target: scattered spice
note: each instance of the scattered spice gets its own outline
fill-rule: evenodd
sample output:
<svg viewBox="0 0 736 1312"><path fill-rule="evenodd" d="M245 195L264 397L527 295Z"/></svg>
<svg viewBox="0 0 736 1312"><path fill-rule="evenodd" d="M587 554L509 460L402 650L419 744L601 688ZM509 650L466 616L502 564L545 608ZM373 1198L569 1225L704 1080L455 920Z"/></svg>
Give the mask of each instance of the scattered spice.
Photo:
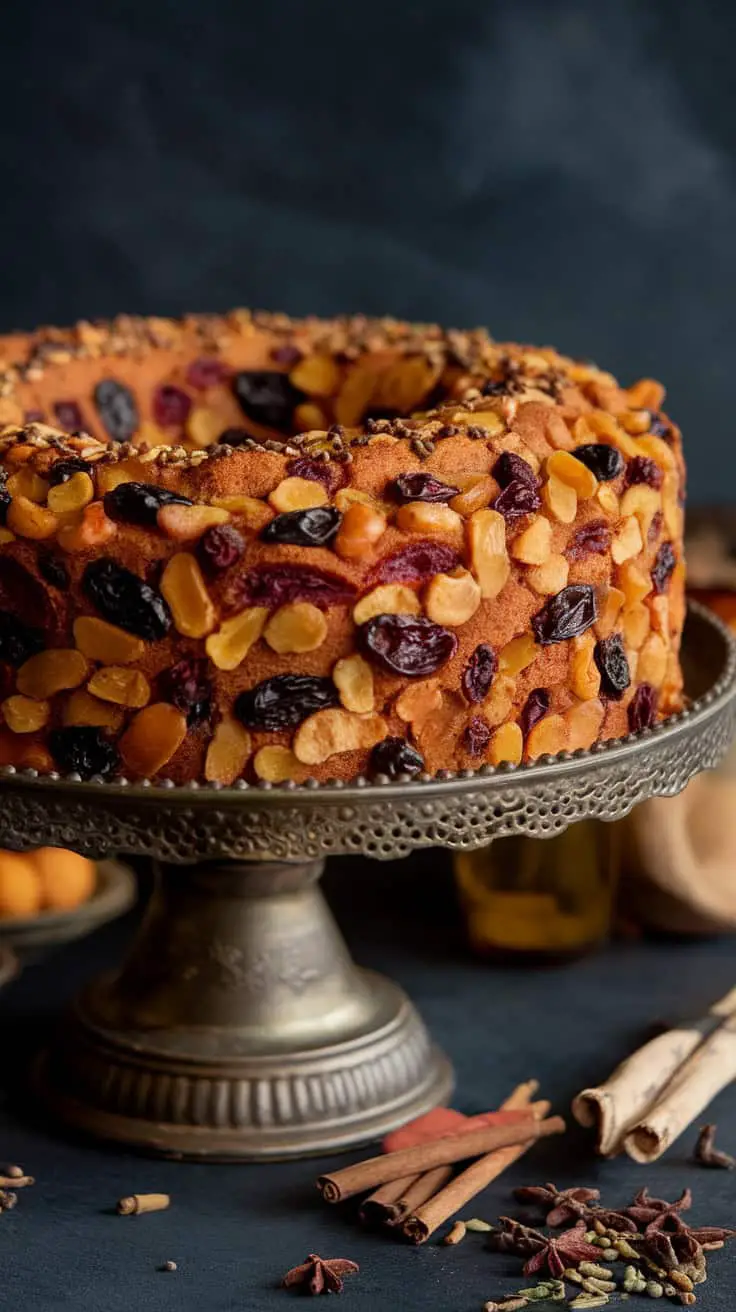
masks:
<svg viewBox="0 0 736 1312"><path fill-rule="evenodd" d="M465 1222L467 1232L489 1233L493 1231L493 1226L486 1221L478 1218L471 1218Z"/></svg>
<svg viewBox="0 0 736 1312"><path fill-rule="evenodd" d="M464 1238L467 1230L467 1226L462 1220L458 1220L453 1225L451 1229L443 1239L443 1244L449 1246L454 1246L460 1243Z"/></svg>
<svg viewBox="0 0 736 1312"><path fill-rule="evenodd" d="M5 1174L12 1180L16 1181L25 1175L23 1168L18 1165L7 1165L5 1169Z"/></svg>
<svg viewBox="0 0 736 1312"><path fill-rule="evenodd" d="M5 1176L0 1175L0 1188L5 1188L11 1185L13 1189L23 1188L31 1186L35 1184L35 1178L31 1176L25 1176L21 1170L17 1175L8 1171Z"/></svg>
<svg viewBox="0 0 736 1312"><path fill-rule="evenodd" d="M529 1300L525 1297L512 1296L499 1302L493 1300L487 1301L484 1305L483 1312L519 1312L529 1306Z"/></svg>
<svg viewBox="0 0 736 1312"><path fill-rule="evenodd" d="M0 1212L11 1210L17 1205L18 1197L14 1191L0 1190Z"/></svg>
<svg viewBox="0 0 736 1312"><path fill-rule="evenodd" d="M692 1159L697 1163L705 1167L732 1170L736 1165L736 1158L729 1154L717 1148L714 1141L717 1128L716 1124L709 1124L702 1127L696 1143Z"/></svg>
<svg viewBox="0 0 736 1312"><path fill-rule="evenodd" d="M523 1269L525 1274L529 1275L548 1270L552 1276L559 1278L567 1267L576 1266L583 1261L589 1260L594 1261L598 1256L598 1249L585 1240L585 1222L578 1222L575 1226L559 1235L548 1236L508 1217L501 1217L501 1230L491 1238L491 1245L499 1251L509 1252L527 1258Z"/></svg>
<svg viewBox="0 0 736 1312"><path fill-rule="evenodd" d="M632 1205L625 1209L625 1215L635 1222L637 1226L646 1226L663 1216L678 1213L685 1210L689 1210L692 1204L692 1195L690 1190L686 1188L678 1199L671 1203L662 1199L652 1198L649 1194L648 1189L645 1187L636 1194Z"/></svg>
<svg viewBox="0 0 736 1312"><path fill-rule="evenodd" d="M138 1194L121 1198L117 1204L117 1211L119 1215L135 1215L168 1209L170 1202L170 1195L161 1193L151 1193L149 1194Z"/></svg>
<svg viewBox="0 0 736 1312"><path fill-rule="evenodd" d="M519 1202L536 1206L546 1212L545 1223L552 1228L561 1226L571 1221L586 1217L590 1211L588 1204L599 1199L600 1190L578 1187L560 1191L552 1182L542 1186L527 1186L514 1189L514 1196Z"/></svg>
<svg viewBox="0 0 736 1312"><path fill-rule="evenodd" d="M173 1272L177 1270L177 1263L172 1260L167 1260L161 1266L160 1270L164 1272Z"/></svg>
<svg viewBox="0 0 736 1312"><path fill-rule="evenodd" d="M284 1287L304 1286L309 1294L316 1295L327 1293L341 1293L343 1289L343 1277L360 1271L358 1265L350 1260L334 1258L324 1259L316 1254L309 1254L305 1262L287 1272L282 1281Z"/></svg>

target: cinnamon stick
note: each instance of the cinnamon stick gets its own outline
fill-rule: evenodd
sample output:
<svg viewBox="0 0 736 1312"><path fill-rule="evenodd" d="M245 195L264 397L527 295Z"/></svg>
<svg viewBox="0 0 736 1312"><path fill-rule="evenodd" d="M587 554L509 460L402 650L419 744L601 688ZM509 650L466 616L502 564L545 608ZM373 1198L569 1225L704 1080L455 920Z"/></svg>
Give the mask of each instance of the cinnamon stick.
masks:
<svg viewBox="0 0 736 1312"><path fill-rule="evenodd" d="M369 1224L393 1224L407 1213L403 1204L403 1197L417 1181L419 1177L411 1175L386 1183L364 1200L359 1211L359 1220Z"/></svg>
<svg viewBox="0 0 736 1312"><path fill-rule="evenodd" d="M395 1204L396 1215L386 1220L389 1226L400 1226L406 1217L411 1215L447 1183L452 1174L452 1167L448 1165L442 1165L415 1177L413 1183L400 1196Z"/></svg>
<svg viewBox="0 0 736 1312"><path fill-rule="evenodd" d="M418 1174L438 1166L451 1164L487 1154L496 1149L513 1145L523 1144L564 1131L565 1124L561 1117L553 1117L545 1121L485 1127L407 1149L375 1157L333 1173L319 1177L317 1185L326 1201L333 1203L342 1201L358 1193L376 1188L390 1181L412 1174Z"/></svg>

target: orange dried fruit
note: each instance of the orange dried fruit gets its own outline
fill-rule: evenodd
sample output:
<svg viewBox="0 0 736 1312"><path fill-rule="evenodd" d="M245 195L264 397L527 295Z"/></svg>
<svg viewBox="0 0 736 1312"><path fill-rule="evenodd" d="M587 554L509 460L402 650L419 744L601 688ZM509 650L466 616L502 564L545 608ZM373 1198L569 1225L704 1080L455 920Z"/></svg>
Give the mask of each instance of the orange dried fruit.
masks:
<svg viewBox="0 0 736 1312"><path fill-rule="evenodd" d="M10 919L36 915L41 910L42 892L40 878L32 860L31 854L18 854L4 850L0 855L0 919Z"/></svg>
<svg viewBox="0 0 736 1312"><path fill-rule="evenodd" d="M401 357L379 376L377 386L371 398L373 407L379 409L395 411L406 414L416 410L435 385L441 371L441 366L433 364L423 355Z"/></svg>
<svg viewBox="0 0 736 1312"><path fill-rule="evenodd" d="M97 670L89 681L87 687L90 694L100 699L128 708L140 709L150 702L151 689L148 681L142 672L125 666L110 666Z"/></svg>
<svg viewBox="0 0 736 1312"><path fill-rule="evenodd" d="M590 468L567 450L557 450L547 458L546 467L548 474L558 479L573 489L579 498L586 499L593 496L598 486L598 480Z"/></svg>
<svg viewBox="0 0 736 1312"><path fill-rule="evenodd" d="M241 494L233 494L213 498L212 505L225 510L244 521L244 526L255 532L259 532L268 523L274 518L274 511L264 502L252 497Z"/></svg>
<svg viewBox="0 0 736 1312"><path fill-rule="evenodd" d="M538 515L532 521L512 542L509 549L512 556L520 562L531 565L541 565L548 559L551 550L552 526L549 520L543 515Z"/></svg>
<svg viewBox="0 0 736 1312"><path fill-rule="evenodd" d="M312 432L317 431L322 432L327 429L328 419L322 407L313 402L305 402L295 407L293 418L293 425L296 433Z"/></svg>
<svg viewBox="0 0 736 1312"><path fill-rule="evenodd" d="M7 726L13 733L20 734L36 732L43 728L48 722L50 714L50 706L47 701L35 699L25 695L13 694L2 703L2 710Z"/></svg>
<svg viewBox="0 0 736 1312"><path fill-rule="evenodd" d="M170 557L161 577L160 589L171 610L176 629L182 635L195 638L201 638L211 633L215 626L217 619L215 607L207 591L206 585L196 558L192 554L182 552Z"/></svg>
<svg viewBox="0 0 736 1312"><path fill-rule="evenodd" d="M380 539L388 526L385 515L375 507L361 502L354 502L347 507L340 527L332 545L335 552L341 559L363 559Z"/></svg>
<svg viewBox="0 0 736 1312"><path fill-rule="evenodd" d="M373 714L361 716L339 708L318 711L305 720L296 732L293 744L293 751L299 761L307 765L321 764L332 756L351 751L371 748L388 735L388 726L381 716Z"/></svg>
<svg viewBox="0 0 736 1312"><path fill-rule="evenodd" d="M48 482L34 471L29 465L24 465L7 479L6 488L11 497L22 496L36 503L42 503L46 501L50 486Z"/></svg>
<svg viewBox="0 0 736 1312"><path fill-rule="evenodd" d="M332 672L332 677L340 695L341 703L347 710L362 714L374 711L374 680L371 666L357 653L336 662Z"/></svg>
<svg viewBox="0 0 736 1312"><path fill-rule="evenodd" d="M62 711L62 721L65 726L90 726L108 729L116 734L121 729L124 722L124 713L120 708L109 702L100 701L86 690L80 688L71 693Z"/></svg>
<svg viewBox="0 0 736 1312"><path fill-rule="evenodd" d="M442 694L437 680L430 680L408 686L398 697L395 704L396 713L405 722L411 724L415 735L421 732L429 716L441 708L442 702Z"/></svg>
<svg viewBox="0 0 736 1312"><path fill-rule="evenodd" d="M489 760L492 765L497 766L505 762L516 764L520 764L523 753L523 735L519 725L509 721L498 728L491 739L489 751Z"/></svg>
<svg viewBox="0 0 736 1312"><path fill-rule="evenodd" d="M334 412L337 423L350 427L359 423L371 403L378 384L379 375L373 363L362 360L351 368L344 379L334 402Z"/></svg>
<svg viewBox="0 0 736 1312"><path fill-rule="evenodd" d="M337 392L341 381L341 370L331 355L314 354L306 356L296 364L289 374L289 379L295 387L311 396L324 397L331 397Z"/></svg>
<svg viewBox="0 0 736 1312"><path fill-rule="evenodd" d="M307 509L323 505L328 501L326 489L318 482L295 476L284 478L271 493L268 499L273 509L280 513L287 513L293 511Z"/></svg>
<svg viewBox="0 0 736 1312"><path fill-rule="evenodd" d="M54 535L59 525L59 520L53 512L22 495L17 495L11 502L8 508L6 522L8 528L18 536L34 540L44 540Z"/></svg>
<svg viewBox="0 0 736 1312"><path fill-rule="evenodd" d="M252 746L251 736L241 724L229 717L220 721L215 730L207 750L204 769L205 779L209 782L217 782L226 786L230 785L242 775L250 755Z"/></svg>
<svg viewBox="0 0 736 1312"><path fill-rule="evenodd" d="M387 584L378 586L361 598L353 609L353 621L360 626L379 614L420 614L421 607L416 593L409 587L399 584Z"/></svg>
<svg viewBox="0 0 736 1312"><path fill-rule="evenodd" d="M399 509L396 515L396 526L406 532L427 535L456 535L463 530L463 518L448 506L442 504L417 501L404 504Z"/></svg>
<svg viewBox="0 0 736 1312"><path fill-rule="evenodd" d="M468 570L459 568L448 574L441 573L435 575L424 592L424 606L427 616L436 623L451 627L457 627L467 622L477 611L481 602L481 589L479 584Z"/></svg>
<svg viewBox="0 0 736 1312"><path fill-rule="evenodd" d="M630 607L643 600L652 590L653 585L649 574L644 572L638 565L632 562L626 562L618 569L618 581L623 592L626 607Z"/></svg>
<svg viewBox="0 0 736 1312"><path fill-rule="evenodd" d="M595 638L591 629L572 640L572 653L570 679L572 691L583 701L589 700L597 697L600 689L600 674L594 659Z"/></svg>
<svg viewBox="0 0 736 1312"><path fill-rule="evenodd" d="M171 503L161 507L157 514L158 527L170 538L180 541L193 541L199 539L207 529L229 522L230 512L222 507L199 505L185 505Z"/></svg>
<svg viewBox="0 0 736 1312"><path fill-rule="evenodd" d="M567 584L569 573L569 565L566 557L556 554L551 554L545 561L529 571L526 579L534 591L541 595L552 595L561 591Z"/></svg>
<svg viewBox="0 0 736 1312"><path fill-rule="evenodd" d="M80 651L89 659L108 664L123 665L141 659L145 653L146 645L141 639L97 617L89 616L80 616L74 621L73 628L75 642Z"/></svg>
<svg viewBox="0 0 736 1312"><path fill-rule="evenodd" d="M632 407L641 408L651 411L658 411L664 402L665 396L665 390L660 382L644 377L626 389L629 403Z"/></svg>
<svg viewBox="0 0 736 1312"><path fill-rule="evenodd" d="M145 778L153 777L170 761L186 738L187 730L186 717L172 705L160 702L151 704L138 712L119 741L119 748L122 760L127 771L134 776Z"/></svg>
<svg viewBox="0 0 736 1312"><path fill-rule="evenodd" d="M94 498L94 484L89 474L83 471L77 471L67 480L52 487L48 490L47 506L54 514L62 515L75 513L85 508Z"/></svg>
<svg viewBox="0 0 736 1312"><path fill-rule="evenodd" d="M199 406L193 408L186 419L184 427L187 440L198 448L206 448L216 443L225 426L221 416L218 412L208 407Z"/></svg>
<svg viewBox="0 0 736 1312"><path fill-rule="evenodd" d="M49 649L36 654L26 661L20 668L17 675L17 689L25 696L42 700L49 698L62 691L76 688L87 678L88 664L82 653L75 649Z"/></svg>
<svg viewBox="0 0 736 1312"><path fill-rule="evenodd" d="M274 745L261 747L253 759L253 767L258 778L271 783L280 783L292 779L297 780L305 774L304 769L290 748L283 746Z"/></svg>
<svg viewBox="0 0 736 1312"><path fill-rule="evenodd" d="M525 633L513 639L502 648L499 654L499 672L514 676L527 668L534 660L538 651L533 635L529 633Z"/></svg>
<svg viewBox="0 0 736 1312"><path fill-rule="evenodd" d="M562 481L552 473L542 488L542 496L549 513L559 522L569 524L575 520L577 512L577 494L571 485Z"/></svg>
<svg viewBox="0 0 736 1312"><path fill-rule="evenodd" d="M268 607L253 607L245 610L223 622L218 630L208 637L205 645L208 657L219 670L229 671L238 667L261 636L269 615Z"/></svg>
<svg viewBox="0 0 736 1312"><path fill-rule="evenodd" d="M567 731L567 750L574 751L581 749L588 750L597 739L602 725L605 712L604 707L600 701L595 699L582 702L568 709L563 716Z"/></svg>
<svg viewBox="0 0 736 1312"><path fill-rule="evenodd" d="M661 505L661 497L659 491L643 484L635 484L627 489L620 502L620 512L624 519L634 515L639 522L642 539L646 541L650 526Z"/></svg>
<svg viewBox="0 0 736 1312"><path fill-rule="evenodd" d="M558 713L545 716L536 723L528 734L526 744L526 753L527 759L532 760L546 754L555 755L565 749L567 744L567 726L563 716Z"/></svg>
<svg viewBox="0 0 736 1312"><path fill-rule="evenodd" d="M320 647L327 637L328 627L326 618L322 611L309 602L295 602L285 604L275 611L269 620L263 633L264 640L278 654L295 654L313 651Z"/></svg>
<svg viewBox="0 0 736 1312"><path fill-rule="evenodd" d="M4 527L0 527L0 545L5 545L16 540L15 536L11 531Z"/></svg>
<svg viewBox="0 0 736 1312"><path fill-rule="evenodd" d="M512 709L515 690L515 680L509 673L503 672L498 674L494 680L491 690L483 705L483 716L491 727L499 726L507 719Z"/></svg>
<svg viewBox="0 0 736 1312"><path fill-rule="evenodd" d="M494 495L496 485L490 475L478 473L463 475L451 475L448 479L450 485L460 487L460 492L450 500L449 504L451 509L466 518L477 510L488 506Z"/></svg>
<svg viewBox="0 0 736 1312"><path fill-rule="evenodd" d="M484 508L473 513L467 523L467 540L471 569L480 586L481 596L487 599L492 599L498 596L508 579L511 570L506 541L506 524L502 515L494 510Z"/></svg>
<svg viewBox="0 0 736 1312"><path fill-rule="evenodd" d="M601 483L596 494L596 500L606 515L613 517L618 517L619 511L619 498L609 483Z"/></svg>
<svg viewBox="0 0 736 1312"><path fill-rule="evenodd" d="M89 551L103 545L117 534L117 526L105 513L102 501L93 501L84 509L80 522L63 523L59 530L57 539L60 547L70 553Z"/></svg>

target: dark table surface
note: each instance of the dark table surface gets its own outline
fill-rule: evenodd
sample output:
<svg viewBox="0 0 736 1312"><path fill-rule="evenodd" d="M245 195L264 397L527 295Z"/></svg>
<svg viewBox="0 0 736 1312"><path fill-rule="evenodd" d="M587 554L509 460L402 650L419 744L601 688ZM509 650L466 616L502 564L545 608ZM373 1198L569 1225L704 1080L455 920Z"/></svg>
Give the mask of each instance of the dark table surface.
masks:
<svg viewBox="0 0 736 1312"><path fill-rule="evenodd" d="M0 1159L19 1162L38 1179L13 1211L0 1216L0 1283L4 1306L38 1312L68 1306L87 1312L287 1309L296 1295L278 1289L282 1274L311 1251L356 1259L362 1268L343 1293L346 1311L479 1312L484 1301L520 1287L516 1262L487 1252L482 1234L469 1235L458 1249L431 1242L416 1250L360 1228L349 1211L324 1206L313 1187L319 1163L223 1166L158 1162L92 1143L76 1142L36 1117L22 1082L22 1071L66 1002L83 981L118 958L133 925L129 919L31 965L0 996L1 1062ZM734 984L734 943L729 940L687 943L624 942L563 968L522 972L475 961L465 949L446 856L434 852L390 867L349 860L334 863L326 882L328 894L357 960L391 974L412 994L434 1034L456 1064L456 1107L471 1113L497 1105L514 1084L532 1075L541 1078L544 1092L562 1112L580 1087L599 1081L649 1033L651 1022L695 1013ZM687 1183L695 1191L694 1221L728 1225L736 1222L736 1172L707 1171L688 1162L695 1135L690 1131L652 1168L595 1159L588 1136L576 1128L562 1139L541 1144L464 1211L493 1220L511 1207L510 1187L551 1178L559 1185L597 1185L610 1205L622 1205L645 1183L657 1195L673 1199ZM697 1294L703 1310L735 1308L736 1246L711 1255L709 1281ZM113 1205L122 1194L165 1190L173 1197L169 1211L137 1218L117 1217ZM736 1152L736 1092L724 1092L710 1109L723 1146ZM179 1265L171 1275L156 1269L169 1258Z"/></svg>

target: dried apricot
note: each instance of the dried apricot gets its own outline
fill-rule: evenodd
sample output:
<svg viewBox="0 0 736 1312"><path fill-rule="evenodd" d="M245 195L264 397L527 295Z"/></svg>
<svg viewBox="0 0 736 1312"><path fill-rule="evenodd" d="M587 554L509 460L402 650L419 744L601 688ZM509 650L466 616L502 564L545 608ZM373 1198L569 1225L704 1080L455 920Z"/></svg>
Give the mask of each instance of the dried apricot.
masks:
<svg viewBox="0 0 736 1312"><path fill-rule="evenodd" d="M166 566L161 577L160 590L170 608L177 631L184 636L200 638L210 634L216 625L217 613L209 594L197 560L191 553L180 552L171 557Z"/></svg>
<svg viewBox="0 0 736 1312"><path fill-rule="evenodd" d="M185 739L187 732L187 718L173 706L160 702L149 705L136 714L120 740L119 747L124 767L133 775L145 778L153 777L171 760Z"/></svg>

